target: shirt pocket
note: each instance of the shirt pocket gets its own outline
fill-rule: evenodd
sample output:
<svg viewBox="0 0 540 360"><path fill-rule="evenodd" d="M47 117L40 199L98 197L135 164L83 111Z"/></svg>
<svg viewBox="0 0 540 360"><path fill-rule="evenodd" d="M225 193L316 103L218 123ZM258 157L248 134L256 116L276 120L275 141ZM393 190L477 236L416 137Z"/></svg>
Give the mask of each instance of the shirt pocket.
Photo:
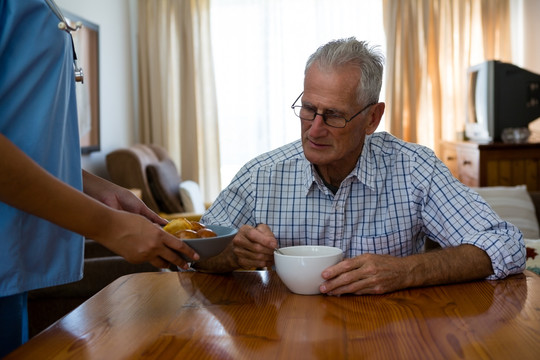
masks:
<svg viewBox="0 0 540 360"><path fill-rule="evenodd" d="M418 240L421 236L421 234L416 234L410 229L406 229L385 234L374 236L370 236L354 235L351 242L349 251L350 257L354 257L364 253L384 254L403 257L414 254Z"/></svg>

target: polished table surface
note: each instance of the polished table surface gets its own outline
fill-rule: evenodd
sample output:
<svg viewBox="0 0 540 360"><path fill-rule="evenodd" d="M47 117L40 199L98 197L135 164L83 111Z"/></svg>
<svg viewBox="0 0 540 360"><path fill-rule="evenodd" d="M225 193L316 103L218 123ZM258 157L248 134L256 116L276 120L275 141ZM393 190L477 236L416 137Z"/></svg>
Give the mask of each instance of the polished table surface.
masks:
<svg viewBox="0 0 540 360"><path fill-rule="evenodd" d="M9 359L75 358L80 359L173 359L340 359L344 358L457 359L540 359L540 278L529 271L500 281L480 281L460 284L411 289L383 295L330 297L324 295L304 296L291 294L272 270L215 275L194 272L142 273L121 277L69 314L10 354Z"/></svg>

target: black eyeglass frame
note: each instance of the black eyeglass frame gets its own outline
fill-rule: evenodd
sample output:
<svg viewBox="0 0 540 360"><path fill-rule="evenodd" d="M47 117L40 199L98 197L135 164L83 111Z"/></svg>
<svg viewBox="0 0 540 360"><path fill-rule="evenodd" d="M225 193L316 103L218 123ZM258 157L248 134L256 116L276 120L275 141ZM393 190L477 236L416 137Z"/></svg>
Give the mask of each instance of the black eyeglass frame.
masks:
<svg viewBox="0 0 540 360"><path fill-rule="evenodd" d="M341 116L334 116L337 118L342 118L345 122L342 126L338 126L332 125L327 122L327 114L322 113L314 112L314 115L312 119L303 118L296 114L295 108L301 108L305 106L301 105L295 105L296 103L300 98L303 94L303 92L302 92L293 103L290 108L293 109L294 114L302 120L307 121L312 121L317 117L315 116L319 115L323 118L323 122L327 125L331 127L338 128L343 128L351 121L356 117L371 106L377 104L377 102L374 102L370 103L363 108L358 112L347 120L345 117Z"/></svg>

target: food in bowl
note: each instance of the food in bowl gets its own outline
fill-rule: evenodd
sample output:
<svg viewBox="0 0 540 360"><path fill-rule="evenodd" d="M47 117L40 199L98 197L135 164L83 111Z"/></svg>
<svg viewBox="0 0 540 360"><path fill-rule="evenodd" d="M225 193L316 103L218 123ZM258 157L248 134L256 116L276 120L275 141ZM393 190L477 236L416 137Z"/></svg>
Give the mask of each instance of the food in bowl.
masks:
<svg viewBox="0 0 540 360"><path fill-rule="evenodd" d="M181 239L205 238L218 236L215 232L208 228L203 224L199 222L195 221L191 221L185 218L177 218L165 225L163 229L173 235Z"/></svg>
<svg viewBox="0 0 540 360"><path fill-rule="evenodd" d="M319 286L324 282L321 274L325 269L340 262L343 258L343 252L340 248L325 246L309 246L296 246L280 248L280 253L275 251L274 256L276 271L279 277L289 290L296 294L307 295L320 294Z"/></svg>
<svg viewBox="0 0 540 360"><path fill-rule="evenodd" d="M196 251L200 257L200 261L217 255L223 251L232 240L237 233L237 229L218 225L205 225L199 222L188 220L184 218L179 218L173 220L163 227L164 230L172 234L180 239Z"/></svg>

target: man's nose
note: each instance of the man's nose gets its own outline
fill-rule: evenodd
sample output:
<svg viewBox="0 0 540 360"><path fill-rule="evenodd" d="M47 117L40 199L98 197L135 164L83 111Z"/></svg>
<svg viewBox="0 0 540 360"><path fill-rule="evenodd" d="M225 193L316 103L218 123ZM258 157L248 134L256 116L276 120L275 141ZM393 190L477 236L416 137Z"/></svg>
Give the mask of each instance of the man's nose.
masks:
<svg viewBox="0 0 540 360"><path fill-rule="evenodd" d="M317 133L324 130L324 131L328 129L326 129L326 123L325 125L323 114L317 113L315 113L315 117L312 122L311 125L310 132L313 133L313 132Z"/></svg>

